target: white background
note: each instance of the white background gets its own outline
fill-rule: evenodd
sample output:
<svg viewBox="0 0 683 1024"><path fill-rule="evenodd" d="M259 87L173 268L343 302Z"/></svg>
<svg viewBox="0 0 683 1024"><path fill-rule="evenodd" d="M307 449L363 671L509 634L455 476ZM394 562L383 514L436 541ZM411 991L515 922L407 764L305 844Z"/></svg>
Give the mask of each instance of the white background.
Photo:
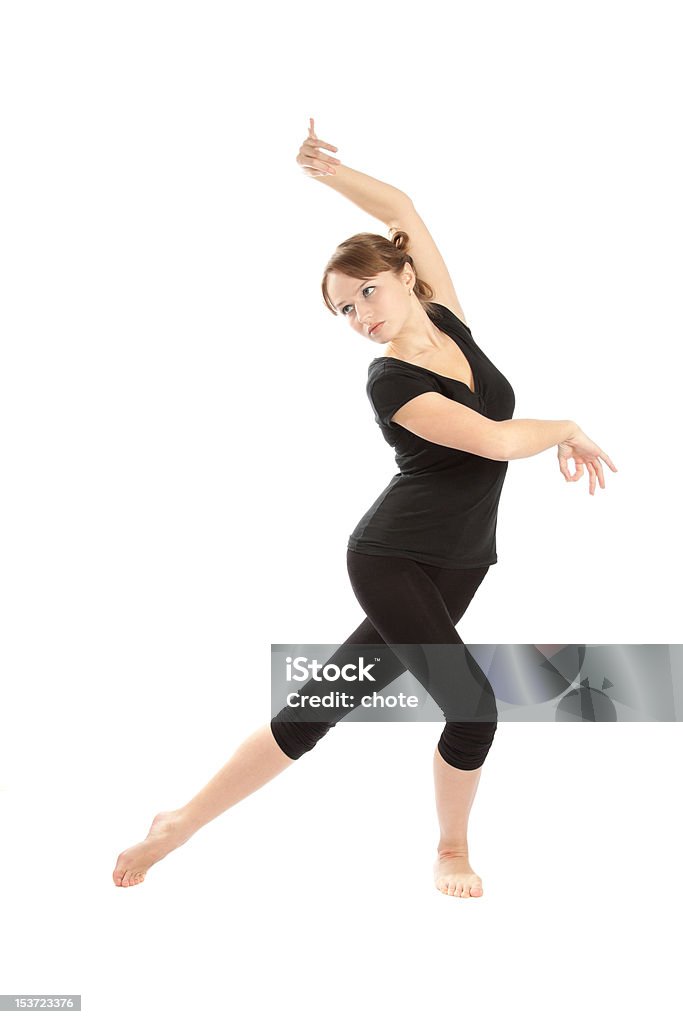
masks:
<svg viewBox="0 0 683 1024"><path fill-rule="evenodd" d="M119 851L144 837L155 812L185 803L270 713L270 643L342 643L364 616L349 586L345 561L347 535L396 469L365 396L366 365L379 351L326 309L319 291L323 266L339 242L353 233L387 229L294 163L310 117L343 162L407 191L441 249L476 341L514 385L517 418L574 419L616 462L603 490L563 481L554 449L510 464L498 516L498 556L458 631L470 643L682 643L679 588L680 248L680 38L673 29L677 5L665 3L276 4L4 2L0 13L2 358L0 386L2 501L1 992L83 994L83 1016L95 1021L275 1019L279 1022L460 1016L477 1023L509 1012L533 1020L676 1019L674 949L661 936L680 914L679 724L500 724L470 819L471 862L484 881L483 899L448 899L430 880L437 838L430 765L439 725L345 725L266 787L212 823L130 889L115 888L111 875Z"/></svg>

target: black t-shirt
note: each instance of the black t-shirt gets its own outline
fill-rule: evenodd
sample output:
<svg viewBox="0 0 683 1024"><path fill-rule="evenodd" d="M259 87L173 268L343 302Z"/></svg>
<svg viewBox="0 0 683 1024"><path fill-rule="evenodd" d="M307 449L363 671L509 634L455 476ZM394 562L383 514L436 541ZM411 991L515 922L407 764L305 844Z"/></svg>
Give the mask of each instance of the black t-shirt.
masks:
<svg viewBox="0 0 683 1024"><path fill-rule="evenodd" d="M481 567L497 563L496 532L498 506L508 464L430 442L390 421L393 414L410 399L431 390L463 404L492 420L500 421L512 418L516 399L511 385L474 341L471 330L448 308L432 301L426 308L431 321L460 347L472 370L475 388L473 393L465 383L393 357L377 357L368 367L367 394L384 437L394 449L398 471L355 527L348 540L348 548L354 551L397 556L443 567Z"/></svg>

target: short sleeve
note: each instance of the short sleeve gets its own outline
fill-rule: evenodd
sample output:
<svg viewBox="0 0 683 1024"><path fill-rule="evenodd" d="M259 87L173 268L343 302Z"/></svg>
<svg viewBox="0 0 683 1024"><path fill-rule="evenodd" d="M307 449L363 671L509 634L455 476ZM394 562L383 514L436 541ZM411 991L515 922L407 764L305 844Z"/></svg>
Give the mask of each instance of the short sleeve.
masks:
<svg viewBox="0 0 683 1024"><path fill-rule="evenodd" d="M367 392L378 422L388 426L397 426L389 421L395 412L408 401L421 394L438 391L434 382L416 372L404 367L393 367L384 367L376 377L368 381Z"/></svg>

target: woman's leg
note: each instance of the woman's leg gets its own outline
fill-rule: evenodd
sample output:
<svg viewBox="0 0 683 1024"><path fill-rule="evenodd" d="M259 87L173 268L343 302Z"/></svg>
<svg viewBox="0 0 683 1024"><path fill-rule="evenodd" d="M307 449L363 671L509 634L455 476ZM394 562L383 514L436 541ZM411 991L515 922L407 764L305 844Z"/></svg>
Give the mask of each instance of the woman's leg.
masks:
<svg viewBox="0 0 683 1024"><path fill-rule="evenodd" d="M469 771L482 767L492 743L497 724L497 709L494 691L484 672L465 646L455 627L464 614L490 567L459 569L442 568L402 558L371 555L348 551L349 574L356 597L386 644L397 648L398 655L439 705L447 720L438 744L439 753L448 764Z"/></svg>
<svg viewBox="0 0 683 1024"><path fill-rule="evenodd" d="M488 568L465 570L441 569L401 557L369 555L348 550L347 563L352 589L368 616L324 664L323 669L357 663L360 650L373 665L373 681L354 682L353 694L357 701L380 691L408 670L423 684L448 719L439 742L439 751L448 764L470 771L483 764L495 731L496 706L494 694L484 673L466 650L453 624L460 619ZM285 754L295 760L311 749L339 721L351 712L352 708L334 707L311 708L304 700L292 707L286 705L270 720L274 737ZM299 697L327 697L338 692L340 684L311 680L298 690Z"/></svg>
<svg viewBox="0 0 683 1024"><path fill-rule="evenodd" d="M452 766L445 761L437 748L434 753L434 778L436 807L440 833L434 872L436 887L445 894L466 897L483 895L481 878L473 873L469 860L469 851L467 835L469 815L479 783L482 767L472 770L462 770Z"/></svg>
<svg viewBox="0 0 683 1024"><path fill-rule="evenodd" d="M116 885L126 887L143 882L148 868L185 842L201 827L267 783L313 746L336 723L328 721L318 722L298 721L296 716L289 713L292 709L284 709L271 722L259 728L242 743L224 766L187 804L175 810L161 812L155 816L146 839L123 851L118 858L112 877ZM344 659L348 649L353 657L354 645L367 644L382 650L382 677L377 687L386 686L407 669L387 647L366 617L332 658Z"/></svg>
<svg viewBox="0 0 683 1024"><path fill-rule="evenodd" d="M379 660L373 667L373 683L363 682L353 683L354 696L359 700L365 695L378 692L407 671L407 667L388 646L367 616L356 629L323 665L323 669L332 666L340 668L348 664L358 664L359 652L369 661L378 656ZM286 704L271 720L270 726L278 745L291 759L297 759L314 747L321 738L343 718L351 712L352 708L333 708L323 707L316 711L307 705L290 707ZM300 697L312 695L322 698L337 691L340 685L337 681L329 684L312 680L302 686L297 692Z"/></svg>
<svg viewBox="0 0 683 1024"><path fill-rule="evenodd" d="M187 841L198 829L261 787L293 763L282 751L275 741L269 725L264 725L247 737L217 774L184 806L175 810L162 812L156 815L146 839L122 852L118 858L112 877L116 885L126 887L142 882L150 866Z"/></svg>
<svg viewBox="0 0 683 1024"><path fill-rule="evenodd" d="M271 722L248 737L224 766L189 803L174 811L162 812L155 817L146 839L120 854L113 874L115 884L126 887L143 881L150 866L186 841L203 825L263 785L313 746L336 723L330 720L319 722L298 721L291 709L284 709ZM370 569L384 596L384 611L381 617L389 634L401 638L395 643L415 642L416 635L425 635L424 630L431 622L429 605L434 593L424 594L427 578L422 567L410 560L358 555L348 565L355 591L360 597L358 566ZM356 645L372 645L382 651L381 664L370 692L377 691L390 683L409 668L420 678L415 665L406 666L388 646L370 618L366 618L326 664L345 661ZM405 588L405 593L396 592L395 585ZM443 631L433 634L443 640ZM345 713L337 713L337 721Z"/></svg>
<svg viewBox="0 0 683 1024"><path fill-rule="evenodd" d="M479 762L482 752L490 746L497 723L465 723L449 722L445 727L434 755L433 763L436 805L440 829L436 867L437 887L451 895L466 896L466 886L461 874L467 870L469 854L467 831L469 815L480 780L482 766ZM462 587L462 570L451 570L428 566L423 566L443 596L455 626L463 615L477 587ZM470 886L470 895L483 895L482 889L475 891ZM466 570L472 574L482 572L481 581L487 570ZM469 757L477 767L464 767ZM460 750L460 761L451 755ZM498 718L494 710L491 718ZM486 693L490 695L492 691L487 688Z"/></svg>
<svg viewBox="0 0 683 1024"><path fill-rule="evenodd" d="M434 754L434 773L436 804L440 833L434 872L436 886L444 893L466 897L483 895L482 879L473 872L469 862L467 832L469 815L479 782L482 766L492 742L496 727L495 696L486 677L472 657L460 648L449 673L446 644L463 644L455 628L489 569L447 569L401 559L389 560L385 570L378 565L385 557L350 553L349 569L356 597L387 641L439 645L432 660L439 663L447 685L458 686L458 674L467 661L468 673L481 687L485 721L447 721ZM429 681L438 687L440 681L433 678ZM419 668L413 672L420 679Z"/></svg>

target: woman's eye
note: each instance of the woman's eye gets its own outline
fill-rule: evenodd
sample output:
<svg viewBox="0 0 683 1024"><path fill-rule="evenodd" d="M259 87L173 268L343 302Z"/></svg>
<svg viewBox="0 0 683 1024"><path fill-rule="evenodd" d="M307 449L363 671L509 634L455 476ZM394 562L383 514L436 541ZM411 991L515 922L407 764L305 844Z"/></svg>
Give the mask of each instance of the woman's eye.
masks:
<svg viewBox="0 0 683 1024"><path fill-rule="evenodd" d="M364 295L365 291L369 290L373 291L375 287L376 286L367 286L363 289L363 293ZM343 316L347 314L345 312L347 308L351 308L349 306L344 306L341 311Z"/></svg>

